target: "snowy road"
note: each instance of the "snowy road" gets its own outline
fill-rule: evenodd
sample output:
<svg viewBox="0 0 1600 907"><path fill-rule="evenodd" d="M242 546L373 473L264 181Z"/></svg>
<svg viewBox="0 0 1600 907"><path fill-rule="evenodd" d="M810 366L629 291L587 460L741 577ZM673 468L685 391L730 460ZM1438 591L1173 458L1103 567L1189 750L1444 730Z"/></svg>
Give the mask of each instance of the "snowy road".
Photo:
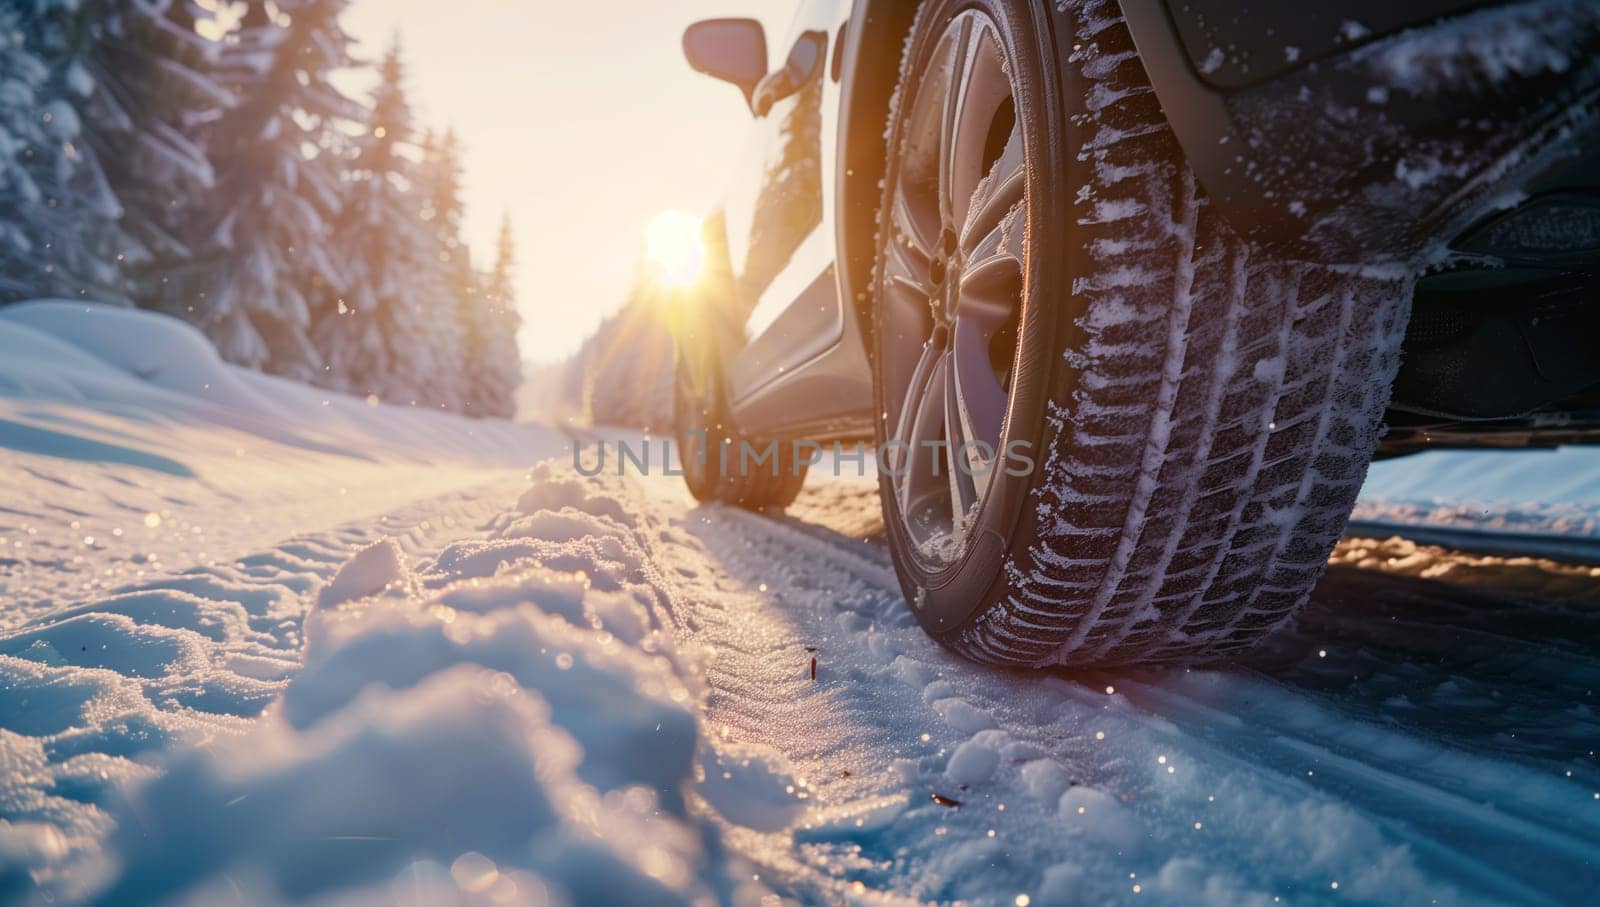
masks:
<svg viewBox="0 0 1600 907"><path fill-rule="evenodd" d="M773 864L818 879L854 862L870 885L926 898L1004 899L1007 885L1039 902L1101 902L1138 892L1178 903L1299 901L1578 903L1600 883L1600 808L1593 750L1600 736L1593 710L1599 640L1593 569L1465 556L1395 541L1347 540L1298 628L1226 671L1036 677L972 667L930 646L908 621L883 550L860 541L871 487L853 489L867 504L843 504L839 489L814 490L798 509L809 517L842 513L841 533L825 525L718 511L690 528L737 583L774 588L778 613L758 622L739 608L697 613L695 634L720 652L710 669L712 724L787 753L812 781L813 797L828 803L863 803L889 790L910 804L893 822L868 834L830 833L797 853L772 841ZM806 647L817 648L819 682L807 682ZM956 809L930 802L934 794L962 802Z"/></svg>
<svg viewBox="0 0 1600 907"><path fill-rule="evenodd" d="M0 902L465 904L624 903L973 903L978 904L1585 903L1600 886L1599 568L1349 537L1296 626L1229 668L1136 674L1027 674L976 667L947 654L912 625L881 544L873 487L855 480L814 481L787 517L694 504L674 479L581 478L559 454L561 437L529 426L462 440L468 422L342 400L312 445L303 435L321 407L288 406L296 434L217 424L215 411L175 411L169 398L109 404L35 392L0 398L0 451L9 476L0 533L11 545L0 568ZM272 481L255 497L239 492L238 460ZM548 461L528 474L503 468L516 451ZM1368 516L1405 515L1373 497Z"/></svg>

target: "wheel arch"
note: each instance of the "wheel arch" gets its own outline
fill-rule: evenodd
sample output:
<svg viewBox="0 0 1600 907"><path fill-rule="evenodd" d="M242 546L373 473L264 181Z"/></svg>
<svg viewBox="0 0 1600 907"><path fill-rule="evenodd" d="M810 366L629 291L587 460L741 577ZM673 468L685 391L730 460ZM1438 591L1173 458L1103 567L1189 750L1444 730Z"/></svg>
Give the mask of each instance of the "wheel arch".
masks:
<svg viewBox="0 0 1600 907"><path fill-rule="evenodd" d="M882 178L886 167L885 131L906 37L919 4L916 0L856 0L844 36L837 153L834 180L836 207L836 274L840 299L855 318L869 358L872 354L870 296Z"/></svg>

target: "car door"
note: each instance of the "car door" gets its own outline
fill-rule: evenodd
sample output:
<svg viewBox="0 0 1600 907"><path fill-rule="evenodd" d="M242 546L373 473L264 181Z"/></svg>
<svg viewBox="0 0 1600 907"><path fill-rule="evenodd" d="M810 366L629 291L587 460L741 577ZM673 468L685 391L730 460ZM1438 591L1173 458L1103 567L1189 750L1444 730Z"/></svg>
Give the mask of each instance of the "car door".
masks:
<svg viewBox="0 0 1600 907"><path fill-rule="evenodd" d="M833 346L841 336L843 313L832 276L833 245L831 173L839 98L833 57L840 29L849 12L850 0L805 0L782 37L769 36L769 58L773 60L775 77L785 66L800 74L764 106L761 90L756 92L756 114L748 146L734 175L724 207L730 263L744 318L744 347L732 358L727 371L730 396L736 404L791 369Z"/></svg>

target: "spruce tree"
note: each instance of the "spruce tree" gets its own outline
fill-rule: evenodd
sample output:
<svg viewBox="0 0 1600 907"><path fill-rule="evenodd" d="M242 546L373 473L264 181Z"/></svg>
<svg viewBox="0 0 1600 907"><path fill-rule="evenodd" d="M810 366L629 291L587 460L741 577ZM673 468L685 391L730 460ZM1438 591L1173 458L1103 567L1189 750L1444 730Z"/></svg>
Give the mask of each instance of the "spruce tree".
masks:
<svg viewBox="0 0 1600 907"><path fill-rule="evenodd" d="M467 320L477 288L469 248L462 235L465 210L461 195L462 166L460 145L452 129L440 134L426 133L422 142L424 156L418 179L422 220L431 228L434 250L431 279L435 282L433 308L437 313L432 342L439 373L433 403L446 402L452 408L473 414L475 408L471 388L471 372L466 343Z"/></svg>
<svg viewBox="0 0 1600 907"><path fill-rule="evenodd" d="M62 217L45 203L52 176L58 166L66 164L61 141L53 135L46 117L45 93L50 71L23 37L21 16L10 7L0 7L0 108L0 303L38 296L56 281L49 271L49 246L61 240Z"/></svg>
<svg viewBox="0 0 1600 907"><path fill-rule="evenodd" d="M440 362L434 335L455 314L439 289L436 237L431 225L422 219L422 204L416 184L411 111L404 92L402 62L397 42L381 62L364 131L355 141L355 153L349 167L345 203L335 229L338 258L345 263L345 293L321 310L314 337L324 356L339 364L337 385L356 393L377 395L391 402L456 408L455 387L447 362Z"/></svg>
<svg viewBox="0 0 1600 907"><path fill-rule="evenodd" d="M183 258L188 250L172 235L181 200L209 187L213 173L193 133L231 101L229 93L212 79L215 45L197 33L198 18L209 14L186 0L147 0L135 4L113 0L37 0L30 4L7 4L0 30L0 119L5 119L0 196L12 207L4 240L10 260L1 279L3 297L60 296L119 303L148 302L152 288L138 280L159 259Z"/></svg>
<svg viewBox="0 0 1600 907"><path fill-rule="evenodd" d="M514 237L510 217L506 214L503 218L498 238L495 262L491 271L482 276L480 291L471 298L464 320L467 326L468 372L472 388L473 412L478 415L505 418L515 416L517 391L524 377L517 336L522 322L516 304L514 281Z"/></svg>
<svg viewBox="0 0 1600 907"><path fill-rule="evenodd" d="M327 380L327 370L310 339L312 298L335 293L345 280L330 249L333 220L339 209L340 121L360 116L360 109L329 81L335 71L350 65L349 39L338 21L346 0L280 0L275 5L288 19L274 17L263 0L250 0L237 32L226 43L218 66L238 101L204 133L206 149L219 166L215 187L191 213L196 249L191 261L175 271L166 306L202 326L226 359L303 380Z"/></svg>
<svg viewBox="0 0 1600 907"><path fill-rule="evenodd" d="M26 45L47 70L46 82L33 94L39 105L44 144L34 150L32 171L50 227L35 249L42 279L34 294L133 304L121 265L149 260L147 247L123 227L124 209L104 164L118 153L139 154L144 142L159 146L165 137L159 123L129 113L129 101L142 97L145 50L139 43L150 34L140 26L151 16L159 17L164 10L141 4L120 4L112 0L37 0L26 8L19 30ZM135 61L128 73L117 66Z"/></svg>
<svg viewBox="0 0 1600 907"><path fill-rule="evenodd" d="M144 2L103 1L84 4L88 15L98 16L99 40L87 66L99 86L89 105L96 127L88 132L109 183L121 206L120 226L125 240L120 264L136 303L150 306L164 290L160 279L172 265L188 261L192 248L181 235L190 199L205 197L214 184L214 170L197 135L235 102L232 92L219 80L218 45L197 32L198 19L211 15L188 0L148 0Z"/></svg>

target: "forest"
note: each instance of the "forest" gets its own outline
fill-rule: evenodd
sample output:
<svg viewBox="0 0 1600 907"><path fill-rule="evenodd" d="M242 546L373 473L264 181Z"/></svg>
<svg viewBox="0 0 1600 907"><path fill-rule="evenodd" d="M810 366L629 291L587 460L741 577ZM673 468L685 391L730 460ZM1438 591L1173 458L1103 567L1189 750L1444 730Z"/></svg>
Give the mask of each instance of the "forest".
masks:
<svg viewBox="0 0 1600 907"><path fill-rule="evenodd" d="M180 0L31 0L0 4L0 304L48 297L159 310L193 323L233 363L354 395L481 416L510 417L522 371L515 339L520 322L513 290L512 226L504 221L494 260L480 267L463 239L462 150L453 133L419 126L406 96L404 62L397 42L378 61L363 60L339 21L347 0L249 0L239 3ZM371 90L355 98L340 87L367 68Z"/></svg>

